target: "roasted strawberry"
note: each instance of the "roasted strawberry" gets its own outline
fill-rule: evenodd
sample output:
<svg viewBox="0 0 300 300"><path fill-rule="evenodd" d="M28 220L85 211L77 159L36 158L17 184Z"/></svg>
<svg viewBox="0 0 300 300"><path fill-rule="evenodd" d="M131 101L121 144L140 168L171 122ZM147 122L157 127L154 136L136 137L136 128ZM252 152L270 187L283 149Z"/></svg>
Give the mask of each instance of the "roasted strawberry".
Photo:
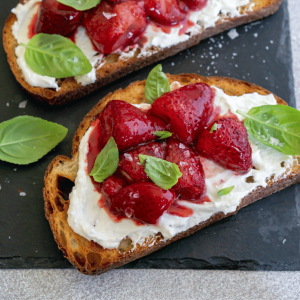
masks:
<svg viewBox="0 0 300 300"><path fill-rule="evenodd" d="M185 7L182 2L180 2L177 0L145 0L144 5L145 10L148 16L154 21L162 25L174 25L181 21L185 19L186 15Z"/></svg>
<svg viewBox="0 0 300 300"><path fill-rule="evenodd" d="M167 153L166 160L176 164L179 167L180 171L183 175L178 179L178 183L172 188L175 192L179 199L186 200L195 200L199 199L202 195L205 189L205 177L202 165L200 159L199 155L188 145L174 138L170 138L168 142L168 148Z"/></svg>
<svg viewBox="0 0 300 300"><path fill-rule="evenodd" d="M209 0L183 0L185 4L186 4L189 9L194 10L200 10L204 8L207 4L207 1Z"/></svg>
<svg viewBox="0 0 300 300"><path fill-rule="evenodd" d="M213 102L215 94L212 88L206 84L202 83L197 83L195 84L191 84L180 88L174 91L164 94L153 103L150 113L155 116L160 117L170 124L170 131L174 133L176 137L187 143L192 143L200 132L204 129L213 111Z"/></svg>
<svg viewBox="0 0 300 300"><path fill-rule="evenodd" d="M115 196L108 199L107 202L107 206L109 210L112 214L124 216L133 219L137 219L148 224L156 224L158 220L161 216L171 205L175 199L175 193L170 190L164 190L153 183L149 182L138 182L124 188L119 191Z"/></svg>
<svg viewBox="0 0 300 300"><path fill-rule="evenodd" d="M64 5L59 2L55 0L43 0L41 3L38 15L38 19L35 28L35 33L58 34L64 36L68 36L77 28L81 21L83 13L71 7Z"/></svg>
<svg viewBox="0 0 300 300"><path fill-rule="evenodd" d="M127 186L127 182L125 180L114 175L113 175L109 177L103 182L102 191L102 193L106 199L114 196L123 188Z"/></svg>
<svg viewBox="0 0 300 300"><path fill-rule="evenodd" d="M156 135L152 134L156 131L165 131L166 125L164 121L156 117L147 114L136 107L124 101L119 100L115 100L109 102L104 109L100 117L101 134L100 137L102 147L104 147L111 136L113 136L117 145L119 150L122 151L138 145L142 143L157 139Z"/></svg>
<svg viewBox="0 0 300 300"><path fill-rule="evenodd" d="M133 43L136 38L145 30L147 23L145 11L137 1L130 1L115 3L110 3L106 1L102 1L99 5L85 13L83 22L91 39L98 50L102 53L107 54Z"/></svg>
<svg viewBox="0 0 300 300"><path fill-rule="evenodd" d="M166 155L167 142L158 143L160 142L151 142L148 144L142 145L130 151L125 152L120 156L119 165L123 172L124 172L129 176L136 182L142 181L146 181L150 180L148 176L144 171L144 166L141 165L139 158L139 154L151 156L164 159Z"/></svg>
<svg viewBox="0 0 300 300"><path fill-rule="evenodd" d="M206 129L202 133L196 145L197 151L203 156L212 160L221 166L240 174L245 174L252 168L252 150L248 140L248 135L243 123L231 118L223 118L214 122Z"/></svg>

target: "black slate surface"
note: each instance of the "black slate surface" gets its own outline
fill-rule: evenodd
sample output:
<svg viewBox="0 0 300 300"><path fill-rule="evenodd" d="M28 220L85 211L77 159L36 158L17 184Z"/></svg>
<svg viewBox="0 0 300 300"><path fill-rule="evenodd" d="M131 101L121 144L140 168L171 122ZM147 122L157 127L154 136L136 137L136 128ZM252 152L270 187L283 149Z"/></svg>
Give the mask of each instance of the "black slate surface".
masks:
<svg viewBox="0 0 300 300"><path fill-rule="evenodd" d="M3 48L0 46L0 122L16 116L26 114L40 117L66 126L70 131L62 143L37 163L27 166L17 166L0 161L0 268L67 268L71 266L57 248L48 224L44 216L42 191L44 173L51 160L58 154L70 156L72 136L85 114L107 93L121 87L125 87L133 81L146 78L153 65L119 80L84 98L64 108L49 108L34 101L16 82L8 66ZM265 270L300 270L299 237L300 237L299 220L300 199L297 197L300 186L298 185L266 198L243 209L237 215L219 222L189 237L175 243L155 253L130 264L124 268L187 268ZM291 105L295 107L287 0L284 2L279 11L273 16L250 25L241 26L237 30L239 36L232 41L226 33L217 36L162 62L164 71L175 74L193 72L203 75L229 76L259 84L286 100ZM10 10L18 1L1 0L0 27L4 26L5 20ZM26 109L18 108L19 103L28 99ZM27 194L20 197L18 188Z"/></svg>

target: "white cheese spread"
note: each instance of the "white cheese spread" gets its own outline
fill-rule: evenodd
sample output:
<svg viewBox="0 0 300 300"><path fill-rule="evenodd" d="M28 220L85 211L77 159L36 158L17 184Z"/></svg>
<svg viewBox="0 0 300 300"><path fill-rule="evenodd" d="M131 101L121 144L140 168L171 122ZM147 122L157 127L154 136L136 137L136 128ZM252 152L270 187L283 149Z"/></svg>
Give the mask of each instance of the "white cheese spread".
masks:
<svg viewBox="0 0 300 300"><path fill-rule="evenodd" d="M147 56L153 54L153 50L149 51L150 47L156 47L161 49L170 47L177 44L185 41L189 39L191 35L197 34L205 29L213 26L224 17L237 17L241 16L239 8L249 4L251 0L208 0L207 6L203 9L199 11L191 11L189 14L189 20L195 24L188 28L186 34L179 34L181 27L172 27L170 33L163 32L162 29L152 23L147 26L144 35L147 39L147 41L140 50L138 57ZM84 75L76 76L74 80L83 85L93 84L96 80L96 70L102 66L105 62L103 55L99 54L95 51L92 43L86 32L85 28L80 26L75 35L75 43L83 52L91 62L93 69L90 73ZM28 27L33 17L37 13L38 7L37 3L41 0L28 0L23 4L19 4L11 11L16 15L17 20L12 27L12 32L18 43L22 42L26 45L29 41L28 36ZM52 88L59 89L56 79L50 77L38 75L28 67L24 58L25 52L25 48L21 46L17 46L15 51L17 58L17 63L23 74L26 82L35 87ZM126 60L134 55L136 46L134 49L128 52L122 52L120 58Z"/></svg>
<svg viewBox="0 0 300 300"><path fill-rule="evenodd" d="M95 189L90 178L86 172L87 166L88 140L93 128L89 128L81 141L79 148L79 168L74 187L70 195L70 204L68 212L68 223L75 232L89 240L93 240L105 248L117 248L121 240L128 236L134 244L142 244L149 237L161 232L165 240L169 239L178 234L208 219L217 212L229 213L235 211L242 198L259 186L266 187L266 179L274 175L274 179L286 176L287 169L293 162L293 157L285 155L272 148L265 146L250 136L250 142L252 149L252 161L255 168L245 175L238 175L217 165L211 160L201 158L205 173L207 190L207 195L212 201L201 204L196 204L190 201L179 201L179 204L193 210L193 215L189 217L181 217L164 213L160 219L158 225L138 225L130 219L124 219L119 222L114 222L103 208L99 208L97 204L101 196ZM275 105L276 101L273 95L262 96L256 93L243 95L238 97L226 95L221 89L215 88L216 92L215 103L215 108L219 107L222 116L230 111L235 114L236 109L246 112L259 105ZM220 197L216 193L221 189L234 185L234 188L230 194ZM246 178L253 176L253 182L246 183ZM142 104L143 110L150 104ZM284 168L280 165L284 161ZM237 115L241 121L242 116Z"/></svg>

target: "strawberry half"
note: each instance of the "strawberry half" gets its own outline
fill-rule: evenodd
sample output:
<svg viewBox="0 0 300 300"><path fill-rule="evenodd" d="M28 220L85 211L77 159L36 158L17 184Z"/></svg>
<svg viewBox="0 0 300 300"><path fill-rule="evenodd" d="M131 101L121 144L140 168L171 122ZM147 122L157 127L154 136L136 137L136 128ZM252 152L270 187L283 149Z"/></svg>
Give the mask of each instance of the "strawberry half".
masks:
<svg viewBox="0 0 300 300"><path fill-rule="evenodd" d="M203 156L212 160L221 166L240 174L244 174L248 173L252 166L252 150L248 140L248 135L243 123L231 118L224 118L215 121L206 129L202 133L196 145L197 151ZM217 130L211 130L211 127L216 123Z"/></svg>
<svg viewBox="0 0 300 300"><path fill-rule="evenodd" d="M102 191L103 196L104 194L105 199L107 199L114 196L115 195L123 188L127 186L127 182L125 180L114 175L113 175L109 177L103 182Z"/></svg>
<svg viewBox="0 0 300 300"><path fill-rule="evenodd" d="M107 202L107 206L110 212L115 215L119 215L124 216L131 219L137 219L145 223L150 224L156 224L158 220L164 212L171 206L175 199L175 195L173 191L169 190L164 190L153 183L147 182L138 182L124 188L119 191L115 196L108 199Z"/></svg>
<svg viewBox="0 0 300 300"><path fill-rule="evenodd" d="M207 4L207 1L209 0L183 0L185 4L186 4L189 9L194 10L200 10L204 8Z"/></svg>
<svg viewBox="0 0 300 300"><path fill-rule="evenodd" d="M85 13L83 22L91 39L98 50L102 53L107 54L133 43L136 38L145 30L147 24L146 15L141 5L136 1L130 1L115 3L110 3L106 1L102 1L99 5Z"/></svg>
<svg viewBox="0 0 300 300"><path fill-rule="evenodd" d="M81 21L83 13L71 7L64 5L59 2L55 0L43 0L41 3L38 15L38 19L35 28L35 33L58 34L64 36L69 36L79 25Z"/></svg>
<svg viewBox="0 0 300 300"><path fill-rule="evenodd" d="M170 131L172 132L181 140L188 143L192 143L204 128L213 112L213 102L215 93L211 87L203 83L198 83L192 84L180 88L176 90L165 94L156 100L153 104L149 113L155 116L160 117L170 124Z"/></svg>
<svg viewBox="0 0 300 300"><path fill-rule="evenodd" d="M136 146L142 143L158 139L153 133L157 131L163 131L166 129L166 125L164 121L158 118L149 115L142 111L138 108L124 101L119 100L115 100L108 103L101 114L100 119L101 132L100 139L102 148L104 147L111 136L114 138L119 150L122 151Z"/></svg>
<svg viewBox="0 0 300 300"><path fill-rule="evenodd" d="M172 188L175 192L179 199L186 200L197 200L202 196L205 189L205 177L203 168L201 163L200 158L196 152L188 145L174 138L170 138L168 144L168 148L167 153L166 160L176 164L179 167L180 171L183 175L178 179L178 183Z"/></svg>
<svg viewBox="0 0 300 300"><path fill-rule="evenodd" d="M144 166L141 165L139 158L139 154L151 156L159 158L164 159L166 155L167 143L165 142L160 143L158 142L151 142L148 144L139 146L135 149L126 152L120 155L119 165L122 171L126 173L129 176L136 182L143 181L148 181L150 180L148 176L144 171Z"/></svg>
<svg viewBox="0 0 300 300"><path fill-rule="evenodd" d="M147 14L152 20L162 25L174 25L185 19L186 15L185 7L182 2L180 2L177 0L145 0L144 7Z"/></svg>

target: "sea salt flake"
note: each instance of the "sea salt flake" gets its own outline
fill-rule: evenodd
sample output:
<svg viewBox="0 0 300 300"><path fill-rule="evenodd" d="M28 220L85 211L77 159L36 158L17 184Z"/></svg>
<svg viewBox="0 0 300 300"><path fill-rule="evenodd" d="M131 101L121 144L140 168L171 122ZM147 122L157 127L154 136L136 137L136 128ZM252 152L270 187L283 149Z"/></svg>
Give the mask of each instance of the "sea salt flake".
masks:
<svg viewBox="0 0 300 300"><path fill-rule="evenodd" d="M232 29L227 33L230 39L232 39L232 40L238 37L239 35L236 29L234 29L236 28Z"/></svg>
<svg viewBox="0 0 300 300"><path fill-rule="evenodd" d="M22 196L26 196L26 193L24 192L20 192L19 195Z"/></svg>
<svg viewBox="0 0 300 300"><path fill-rule="evenodd" d="M24 108L22 109L26 108L27 102L29 101L26 100L21 102L20 102L18 107L20 108Z"/></svg>
<svg viewBox="0 0 300 300"><path fill-rule="evenodd" d="M113 14L105 12L103 12L104 17L109 20L110 19L116 16L117 16L117 14Z"/></svg>

